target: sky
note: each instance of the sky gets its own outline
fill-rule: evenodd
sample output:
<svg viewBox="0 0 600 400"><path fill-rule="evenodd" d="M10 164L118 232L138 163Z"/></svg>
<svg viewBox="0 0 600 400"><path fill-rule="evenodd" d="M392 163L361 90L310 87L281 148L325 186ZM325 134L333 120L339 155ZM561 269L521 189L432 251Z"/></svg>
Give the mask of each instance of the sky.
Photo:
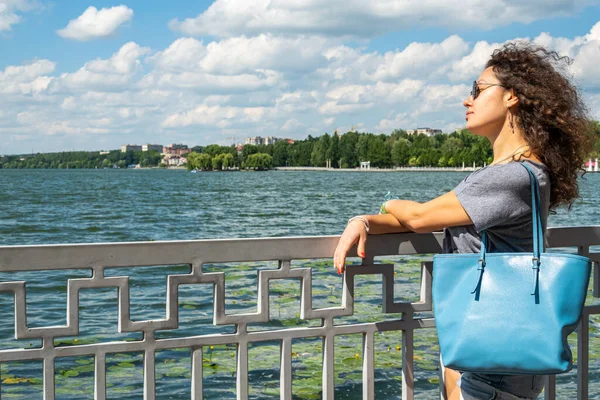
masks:
<svg viewBox="0 0 600 400"><path fill-rule="evenodd" d="M196 1L128 0L121 2L77 0L0 0L0 154L116 149L125 144L155 144L184 143L190 146L242 142L249 136L271 136L297 139L350 130L388 134L395 129L430 127L449 132L465 127L463 102L493 50L509 40L529 40L549 47L573 59L568 71L585 98L592 117L600 120L600 0L465 0L458 2L443 0L237 0Z"/></svg>

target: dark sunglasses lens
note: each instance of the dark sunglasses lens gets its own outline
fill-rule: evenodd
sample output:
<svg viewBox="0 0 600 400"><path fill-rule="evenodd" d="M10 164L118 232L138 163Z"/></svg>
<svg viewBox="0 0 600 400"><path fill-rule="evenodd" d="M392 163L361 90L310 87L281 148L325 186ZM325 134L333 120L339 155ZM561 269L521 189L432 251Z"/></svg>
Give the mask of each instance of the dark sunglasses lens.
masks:
<svg viewBox="0 0 600 400"><path fill-rule="evenodd" d="M479 88L476 81L474 81L473 84L471 92L471 95L474 101L478 96L479 94Z"/></svg>

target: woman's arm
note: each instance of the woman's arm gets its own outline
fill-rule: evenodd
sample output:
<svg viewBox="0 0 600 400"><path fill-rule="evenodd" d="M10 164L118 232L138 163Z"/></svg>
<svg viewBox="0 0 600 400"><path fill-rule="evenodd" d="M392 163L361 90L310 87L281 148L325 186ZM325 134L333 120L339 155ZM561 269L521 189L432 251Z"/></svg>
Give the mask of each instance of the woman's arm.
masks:
<svg viewBox="0 0 600 400"><path fill-rule="evenodd" d="M369 226L369 234L377 234L411 232L425 233L439 230L445 227L471 225L472 221L458 200L455 193L451 191L437 198L425 203L403 200L391 200L387 202L385 208L388 214L372 215L363 216ZM359 220L355 220L348 224L341 237L334 255L334 266L340 274L345 268L345 260L350 249L356 244L359 257L364 258L365 246L367 238L366 224Z"/></svg>
<svg viewBox="0 0 600 400"><path fill-rule="evenodd" d="M440 230L446 227L467 225L471 225L472 221L464 209L453 191L425 203L421 203L405 200L391 200L386 202L385 207L386 213L393 215L397 221L396 225L388 219L380 218L383 215L373 215L365 216L371 227L369 234L377 234L399 232L406 232L410 231L420 233L425 233Z"/></svg>

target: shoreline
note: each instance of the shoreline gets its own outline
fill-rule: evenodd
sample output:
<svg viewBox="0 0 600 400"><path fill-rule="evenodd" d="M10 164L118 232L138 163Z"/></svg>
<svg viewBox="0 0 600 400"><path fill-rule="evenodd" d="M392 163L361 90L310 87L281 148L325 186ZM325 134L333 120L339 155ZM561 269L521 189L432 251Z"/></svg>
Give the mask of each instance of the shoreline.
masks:
<svg viewBox="0 0 600 400"><path fill-rule="evenodd" d="M352 168L337 168L315 167L275 167L271 170L282 171L313 171L336 172L471 172L484 167L464 167L466 168L458 167L401 167L386 169L372 168L368 169Z"/></svg>

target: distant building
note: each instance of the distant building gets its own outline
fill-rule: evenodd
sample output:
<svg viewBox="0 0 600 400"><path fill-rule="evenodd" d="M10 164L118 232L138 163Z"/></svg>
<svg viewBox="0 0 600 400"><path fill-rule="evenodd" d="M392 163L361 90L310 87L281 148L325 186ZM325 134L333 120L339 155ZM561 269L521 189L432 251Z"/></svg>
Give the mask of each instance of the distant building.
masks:
<svg viewBox="0 0 600 400"><path fill-rule="evenodd" d="M254 136L256 137L250 137L245 139L245 144L255 145L256 146L263 145L267 145L274 144L279 141L284 140L293 143L293 139L284 139L276 137L270 136L265 138L258 136Z"/></svg>
<svg viewBox="0 0 600 400"><path fill-rule="evenodd" d="M172 143L165 146L166 147L174 149L187 149L188 147L188 146L184 144L180 144Z"/></svg>
<svg viewBox="0 0 600 400"><path fill-rule="evenodd" d="M438 134L442 134L442 131L439 129L434 129L426 127L421 128L413 129L406 130L406 133L410 135L419 134L423 134L430 137Z"/></svg>
<svg viewBox="0 0 600 400"><path fill-rule="evenodd" d="M121 152L134 151L142 151L142 146L129 144L127 144L121 146Z"/></svg>
<svg viewBox="0 0 600 400"><path fill-rule="evenodd" d="M102 155L106 155L110 153L110 151L100 151L99 154Z"/></svg>
<svg viewBox="0 0 600 400"><path fill-rule="evenodd" d="M264 143L264 139L263 138L259 136L254 136L256 137L251 137L247 138L246 137L245 144L256 145L256 146L265 144Z"/></svg>
<svg viewBox="0 0 600 400"><path fill-rule="evenodd" d="M283 139L270 136L264 139L264 143L265 145L274 144L279 141Z"/></svg>
<svg viewBox="0 0 600 400"><path fill-rule="evenodd" d="M186 158L179 155L165 155L162 162L168 166L182 166L186 164L187 160Z"/></svg>
<svg viewBox="0 0 600 400"><path fill-rule="evenodd" d="M157 151L157 152L161 153L163 149L163 146L158 144L145 144L143 145L142 146L142 151L146 152L149 151Z"/></svg>
<svg viewBox="0 0 600 400"><path fill-rule="evenodd" d="M162 149L162 153L166 155L175 155L180 156L191 152L191 148L190 150L187 145L181 144L176 144L172 143L174 144L169 144L163 147Z"/></svg>

